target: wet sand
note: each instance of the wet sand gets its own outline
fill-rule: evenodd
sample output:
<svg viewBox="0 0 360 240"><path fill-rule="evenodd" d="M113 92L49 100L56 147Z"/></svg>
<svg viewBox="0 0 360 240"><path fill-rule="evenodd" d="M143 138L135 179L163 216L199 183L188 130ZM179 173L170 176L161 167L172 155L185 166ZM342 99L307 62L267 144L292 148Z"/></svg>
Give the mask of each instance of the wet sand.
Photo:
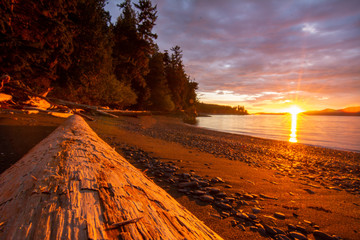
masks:
<svg viewBox="0 0 360 240"><path fill-rule="evenodd" d="M329 235L336 235L345 239L360 239L360 154L302 145L205 130L183 124L179 119L160 116L135 118L123 117L117 119L99 118L94 122L88 122L95 132L131 162L167 191L201 220L225 239L262 239L261 235L274 236L274 231L284 231L286 235L301 233L311 239L315 239L312 232L318 229ZM19 155L28 150L64 120L46 115L0 114L0 130L8 129L6 138L1 137L1 167L6 168L11 153ZM212 202L205 202L204 193L214 198ZM29 141L21 145L18 136ZM20 129L33 129L27 135ZM211 188L218 188L220 193L211 192ZM216 181L217 177L225 181ZM18 130L14 132L9 126ZM6 139L12 139L11 143Z"/></svg>

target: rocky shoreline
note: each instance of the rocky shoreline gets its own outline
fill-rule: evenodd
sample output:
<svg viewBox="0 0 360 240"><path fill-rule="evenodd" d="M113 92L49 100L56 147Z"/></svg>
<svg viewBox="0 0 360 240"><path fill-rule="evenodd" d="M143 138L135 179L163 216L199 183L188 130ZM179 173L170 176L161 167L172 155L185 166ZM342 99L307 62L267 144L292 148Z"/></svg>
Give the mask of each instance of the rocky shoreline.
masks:
<svg viewBox="0 0 360 240"><path fill-rule="evenodd" d="M265 237L275 239L360 239L360 196L359 192L360 154L334 150L218 132L193 127L182 123L180 119L160 116L145 116L140 118L122 117L118 119L97 118L95 122L88 122L96 133L145 174L174 197L179 202L225 239L231 240L240 239L261 239ZM0 116L2 129L11 129L3 139L2 159L5 160L19 152L19 146L23 148L31 140L37 141L64 120L42 115L8 114ZM20 146L19 132L23 133L24 142ZM31 129L27 135L25 129ZM10 135L15 130L16 135ZM5 168L6 162L2 162Z"/></svg>
<svg viewBox="0 0 360 240"><path fill-rule="evenodd" d="M336 150L272 140L258 138L247 136L224 133L198 128L191 126L167 121L165 128L163 123L158 125L156 123L149 127L143 127L141 123L127 122L124 126L127 130L167 141L179 143L186 147L196 148L203 152L209 153L219 157L223 157L232 160L242 161L251 166L269 169L276 170L277 174L287 176L293 178L297 177L305 181L312 181L314 185L319 184L326 188L340 191L343 190L353 194L360 194L360 153Z"/></svg>
<svg viewBox="0 0 360 240"><path fill-rule="evenodd" d="M169 142L177 143L189 149L194 149L211 154L217 157L226 158L232 161L241 161L254 168L265 169L274 171L274 175L279 178L287 177L303 186L301 190L306 194L316 196L318 189L325 189L339 192L343 191L358 196L360 192L359 162L360 154L351 152L345 152L296 144L217 132L196 128L171 120L161 120L148 125L148 121L131 119L131 121L124 121L120 124L122 128L134 133ZM300 217L298 211L300 207L283 204L279 201L277 196L270 195L265 192L258 194L239 189L234 192L231 185L219 176L215 177L197 175L196 169L186 172L179 166L179 162L157 158L135 146L130 146L113 142L109 137L108 141L115 147L134 165L143 170L145 174L166 189L178 192L197 202L201 206L210 205L218 212L210 216L217 219L229 219L232 228L253 232L263 237L269 237L277 239L349 239L323 231L321 225ZM267 204L271 204L282 207L279 211L263 214L263 210ZM317 205L306 207L318 212L332 213L330 210ZM277 224L289 218L295 219L295 223ZM286 209L293 213L289 216L280 211ZM203 168L211 168L211 164L205 163ZM267 181L273 185L280 185L275 181ZM353 202L354 206L359 206L359 202ZM246 180L254 185L256 183ZM287 193L294 196L292 192Z"/></svg>

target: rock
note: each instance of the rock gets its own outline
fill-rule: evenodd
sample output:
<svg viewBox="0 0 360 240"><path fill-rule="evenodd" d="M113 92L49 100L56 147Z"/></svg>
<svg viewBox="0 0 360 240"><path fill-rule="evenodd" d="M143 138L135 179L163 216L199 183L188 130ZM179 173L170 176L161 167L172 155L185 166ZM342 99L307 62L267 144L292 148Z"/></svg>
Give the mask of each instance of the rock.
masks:
<svg viewBox="0 0 360 240"><path fill-rule="evenodd" d="M197 190L193 191L193 194L196 195L204 195L207 193L205 191Z"/></svg>
<svg viewBox="0 0 360 240"><path fill-rule="evenodd" d="M315 192L310 189L303 189L310 194L315 194Z"/></svg>
<svg viewBox="0 0 360 240"><path fill-rule="evenodd" d="M213 183L225 183L225 182L222 178L218 177L214 177L216 178L212 178L211 181Z"/></svg>
<svg viewBox="0 0 360 240"><path fill-rule="evenodd" d="M203 187L205 187L209 186L209 183L206 181L198 181L198 184Z"/></svg>
<svg viewBox="0 0 360 240"><path fill-rule="evenodd" d="M220 189L219 188L211 187L206 187L205 189L207 192L208 190L210 194L215 194L220 192Z"/></svg>
<svg viewBox="0 0 360 240"><path fill-rule="evenodd" d="M222 217L220 215L214 214L209 215L215 218L222 219Z"/></svg>
<svg viewBox="0 0 360 240"><path fill-rule="evenodd" d="M198 187L198 183L196 182L181 182L183 183L179 183L179 187L182 188L194 188Z"/></svg>
<svg viewBox="0 0 360 240"><path fill-rule="evenodd" d="M249 203L247 201L242 200L241 199L240 204L243 205L249 206Z"/></svg>
<svg viewBox="0 0 360 240"><path fill-rule="evenodd" d="M293 224L288 224L288 229L289 231L293 231L296 230L296 226L292 225Z"/></svg>
<svg viewBox="0 0 360 240"><path fill-rule="evenodd" d="M265 224L263 224L263 225L265 229L268 234L273 236L277 234L278 234L276 230L271 227Z"/></svg>
<svg viewBox="0 0 360 240"><path fill-rule="evenodd" d="M265 195L266 194L260 194L259 196L262 198L266 199L270 199L277 200L278 198L273 197Z"/></svg>
<svg viewBox="0 0 360 240"><path fill-rule="evenodd" d="M230 185L225 185L224 188L232 188L232 186Z"/></svg>
<svg viewBox="0 0 360 240"><path fill-rule="evenodd" d="M245 194L242 196L246 199L250 199L249 200L253 199L253 196L250 194Z"/></svg>
<svg viewBox="0 0 360 240"><path fill-rule="evenodd" d="M238 212L234 215L236 215L236 217L246 220L249 220L249 218L247 214L240 212Z"/></svg>
<svg viewBox="0 0 360 240"><path fill-rule="evenodd" d="M241 230L245 231L246 230L244 226L241 224L238 225L238 226Z"/></svg>
<svg viewBox="0 0 360 240"><path fill-rule="evenodd" d="M258 231L258 228L254 226L250 226L250 230L254 232Z"/></svg>
<svg viewBox="0 0 360 240"><path fill-rule="evenodd" d="M227 202L230 202L231 203L235 201L235 198L231 197L225 197L225 199L223 199Z"/></svg>
<svg viewBox="0 0 360 240"><path fill-rule="evenodd" d="M273 229L275 230L277 234L284 235L286 235L286 233L282 230L278 228L274 227Z"/></svg>
<svg viewBox="0 0 360 240"><path fill-rule="evenodd" d="M275 212L274 215L275 218L283 220L286 218L284 214L279 212Z"/></svg>
<svg viewBox="0 0 360 240"><path fill-rule="evenodd" d="M307 240L308 238L304 235L298 232L290 232L289 234L292 238L300 240Z"/></svg>
<svg viewBox="0 0 360 240"><path fill-rule="evenodd" d="M214 198L212 196L208 195L205 194L205 195L200 196L200 200L204 201L205 202L213 202L214 200Z"/></svg>
<svg viewBox="0 0 360 240"><path fill-rule="evenodd" d="M308 231L306 230L307 229L299 225L297 225L296 228L296 230L304 234L308 234Z"/></svg>
<svg viewBox="0 0 360 240"><path fill-rule="evenodd" d="M269 224L273 226L276 226L276 221L277 219L271 216L264 215L263 217L265 222L267 223L265 224Z"/></svg>
<svg viewBox="0 0 360 240"><path fill-rule="evenodd" d="M267 235L265 228L260 224L256 224L255 226L257 227L257 231L261 234L260 235L264 236L268 236Z"/></svg>
<svg viewBox="0 0 360 240"><path fill-rule="evenodd" d="M334 240L334 238L323 232L317 230L316 229L313 233L314 238L317 240Z"/></svg>
<svg viewBox="0 0 360 240"><path fill-rule="evenodd" d="M279 235L275 235L275 240L292 240L289 238L284 234L277 234Z"/></svg>
<svg viewBox="0 0 360 240"><path fill-rule="evenodd" d="M233 209L232 208L230 205L225 203L220 202L216 204L218 205L217 206L222 209L229 210Z"/></svg>
<svg viewBox="0 0 360 240"><path fill-rule="evenodd" d="M252 214L247 214L249 218L253 220L257 219L257 216Z"/></svg>
<svg viewBox="0 0 360 240"><path fill-rule="evenodd" d="M230 213L228 212L226 212L222 211L221 214L222 217L225 218L230 217Z"/></svg>
<svg viewBox="0 0 360 240"><path fill-rule="evenodd" d="M256 214L261 212L261 209L259 208L254 207L253 209L252 207L252 211L255 215Z"/></svg>

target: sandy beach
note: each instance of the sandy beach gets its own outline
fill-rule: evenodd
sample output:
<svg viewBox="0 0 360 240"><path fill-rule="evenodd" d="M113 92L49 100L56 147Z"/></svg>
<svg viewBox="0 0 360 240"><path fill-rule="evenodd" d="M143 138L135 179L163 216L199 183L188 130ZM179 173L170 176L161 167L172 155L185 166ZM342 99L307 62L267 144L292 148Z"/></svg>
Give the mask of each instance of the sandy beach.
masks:
<svg viewBox="0 0 360 240"><path fill-rule="evenodd" d="M96 117L96 121L88 123L99 136L151 179L171 194L174 198L225 239L261 239L281 234L300 238L305 235L309 239L325 239L330 236L335 235L344 239L360 239L360 153L348 152L239 135L224 133L202 129L182 123L181 119L163 116L145 116L136 118L130 117L122 117L115 119L104 117ZM1 142L0 147L0 169L2 173L42 139L65 120L42 114L35 115L0 113Z"/></svg>

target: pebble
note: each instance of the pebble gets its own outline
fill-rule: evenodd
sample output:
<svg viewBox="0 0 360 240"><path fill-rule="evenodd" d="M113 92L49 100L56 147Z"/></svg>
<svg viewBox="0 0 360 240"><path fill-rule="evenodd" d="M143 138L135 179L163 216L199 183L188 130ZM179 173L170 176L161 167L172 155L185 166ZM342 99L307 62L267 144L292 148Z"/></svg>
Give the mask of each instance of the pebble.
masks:
<svg viewBox="0 0 360 240"><path fill-rule="evenodd" d="M279 234L275 236L275 240L292 240L285 235L285 234Z"/></svg>
<svg viewBox="0 0 360 240"><path fill-rule="evenodd" d="M273 236L274 235L278 234L277 231L273 228L265 224L263 224L264 227L267 233Z"/></svg>
<svg viewBox="0 0 360 240"><path fill-rule="evenodd" d="M194 181L195 182L185 182L179 183L179 187L182 188L194 188L198 187L198 183Z"/></svg>
<svg viewBox="0 0 360 240"><path fill-rule="evenodd" d="M204 201L205 202L213 202L214 201L214 197L213 197L210 195L202 195L201 197L200 195L200 200Z"/></svg>
<svg viewBox="0 0 360 240"><path fill-rule="evenodd" d="M274 227L273 229L275 230L277 234L279 234L286 235L286 233L282 230L278 228Z"/></svg>
<svg viewBox="0 0 360 240"><path fill-rule="evenodd" d="M206 187L205 190L210 192L210 194L215 194L220 192L220 189L219 188L211 187Z"/></svg>
<svg viewBox="0 0 360 240"><path fill-rule="evenodd" d="M236 215L236 217L241 218L247 220L249 220L249 216L246 214L241 212L237 212Z"/></svg>
<svg viewBox="0 0 360 240"><path fill-rule="evenodd" d="M254 198L251 194L245 194L242 196L246 199L250 199L250 200Z"/></svg>
<svg viewBox="0 0 360 240"><path fill-rule="evenodd" d="M238 225L238 226L241 230L246 231L245 227L241 224Z"/></svg>
<svg viewBox="0 0 360 240"><path fill-rule="evenodd" d="M296 226L295 226L292 224L288 224L288 229L289 231L293 231L296 230Z"/></svg>
<svg viewBox="0 0 360 240"><path fill-rule="evenodd" d="M310 194L315 194L315 192L310 189L303 189Z"/></svg>
<svg viewBox="0 0 360 240"><path fill-rule="evenodd" d="M279 212L275 212L274 215L274 217L279 219L284 220L286 218L284 214Z"/></svg>
<svg viewBox="0 0 360 240"><path fill-rule="evenodd" d="M259 196L266 199L270 199L277 200L277 198L265 195L266 194L260 194Z"/></svg>
<svg viewBox="0 0 360 240"><path fill-rule="evenodd" d="M292 238L300 240L307 240L308 238L304 235L298 232L290 232L289 234Z"/></svg>
<svg viewBox="0 0 360 240"><path fill-rule="evenodd" d="M258 228L254 226L250 226L250 230L254 232L258 231Z"/></svg>
<svg viewBox="0 0 360 240"><path fill-rule="evenodd" d="M215 193L215 197L220 198L225 198L226 197L226 193L224 192L220 192L216 194Z"/></svg>
<svg viewBox="0 0 360 240"><path fill-rule="evenodd" d="M257 219L257 216L252 214L247 214L249 218L253 220Z"/></svg>
<svg viewBox="0 0 360 240"><path fill-rule="evenodd" d="M193 191L193 194L196 195L204 195L207 193L204 191L200 190L197 190Z"/></svg>
<svg viewBox="0 0 360 240"><path fill-rule="evenodd" d="M217 205L219 208L227 210L231 210L232 208L230 205L222 202L218 202Z"/></svg>
<svg viewBox="0 0 360 240"><path fill-rule="evenodd" d="M314 238L317 240L334 240L334 238L323 232L317 230L316 229L313 233Z"/></svg>
<svg viewBox="0 0 360 240"><path fill-rule="evenodd" d="M213 183L225 183L225 182L222 178L218 177L214 177L216 178L212 178L211 181Z"/></svg>
<svg viewBox="0 0 360 240"><path fill-rule="evenodd" d="M253 209L252 207L252 211L255 215L256 214L261 212L261 209L254 207Z"/></svg>
<svg viewBox="0 0 360 240"><path fill-rule="evenodd" d="M215 218L222 219L222 217L220 215L214 214L209 215Z"/></svg>

